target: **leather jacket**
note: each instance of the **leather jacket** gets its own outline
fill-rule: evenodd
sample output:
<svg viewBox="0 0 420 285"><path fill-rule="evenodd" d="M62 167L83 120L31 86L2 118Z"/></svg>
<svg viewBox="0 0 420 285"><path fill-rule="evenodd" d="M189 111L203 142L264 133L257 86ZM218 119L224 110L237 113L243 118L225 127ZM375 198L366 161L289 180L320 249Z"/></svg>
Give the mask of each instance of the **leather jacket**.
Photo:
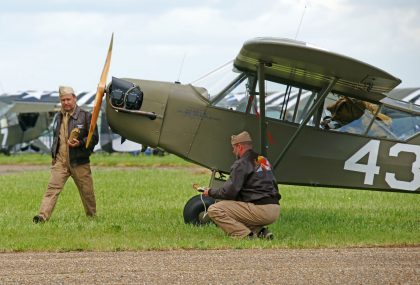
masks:
<svg viewBox="0 0 420 285"><path fill-rule="evenodd" d="M235 161L231 168L230 178L225 182L221 188L217 189L210 189L208 193L210 197L217 199L233 200L253 203L257 205L274 204L279 204L280 196L276 181L271 169L271 165L265 157L260 156L252 150L248 150L242 157Z"/></svg>
<svg viewBox="0 0 420 285"><path fill-rule="evenodd" d="M91 118L92 117L91 113L81 109L77 104L73 113L69 118L68 125L68 132L67 137L69 137L71 130L75 128L79 128L80 132L77 139L81 142L80 146L73 148L69 148L69 153L70 165L75 166L85 164L90 162L89 157L93 151L93 150L99 139L97 127L96 126L89 146L87 149L85 146L89 130ZM53 141L51 151L53 162L56 160L60 142L59 139L60 126L62 121L63 116L62 112L58 112L55 117L53 123Z"/></svg>

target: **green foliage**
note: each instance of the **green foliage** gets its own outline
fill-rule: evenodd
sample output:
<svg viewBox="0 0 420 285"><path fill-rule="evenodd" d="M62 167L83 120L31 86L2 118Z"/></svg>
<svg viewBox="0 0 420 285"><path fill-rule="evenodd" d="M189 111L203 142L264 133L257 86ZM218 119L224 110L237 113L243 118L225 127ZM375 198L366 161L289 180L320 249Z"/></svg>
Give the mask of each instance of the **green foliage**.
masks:
<svg viewBox="0 0 420 285"><path fill-rule="evenodd" d="M118 167L114 168L92 167L97 201L98 216L94 219L85 217L77 189L70 178L60 196L55 210L50 221L43 224L32 224L32 218L37 212L49 178L49 172L45 170L12 174L0 175L1 190L0 219L0 251L76 251L80 250L103 251L136 250L194 249L248 248L305 248L328 247L373 246L420 245L420 236L419 195L292 186L280 186L283 197L280 219L269 228L275 235L274 241L253 240L238 240L227 237L215 226L196 227L184 224L182 214L184 205L195 193L191 187L192 183L208 184L210 174L206 171L201 171L176 157L166 156L161 159L172 159L176 162L159 163L150 161L140 168ZM115 165L127 165L115 158ZM178 167L162 167L162 165L175 165ZM93 161L99 161L98 157L94 156Z"/></svg>

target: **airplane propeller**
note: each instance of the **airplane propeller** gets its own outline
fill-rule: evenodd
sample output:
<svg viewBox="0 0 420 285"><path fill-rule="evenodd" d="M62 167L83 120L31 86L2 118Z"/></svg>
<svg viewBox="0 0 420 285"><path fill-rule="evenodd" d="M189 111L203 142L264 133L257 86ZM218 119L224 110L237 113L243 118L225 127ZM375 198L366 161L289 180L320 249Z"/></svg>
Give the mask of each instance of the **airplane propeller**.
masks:
<svg viewBox="0 0 420 285"><path fill-rule="evenodd" d="M87 138L85 147L88 148L90 142L94 131L96 126L97 121L101 106L102 103L102 99L105 92L106 85L106 81L110 66L111 57L112 53L113 39L114 34L112 32L112 35L107 55L106 59L99 82L97 87L97 91L95 99L95 104L93 109L92 114L88 136Z"/></svg>

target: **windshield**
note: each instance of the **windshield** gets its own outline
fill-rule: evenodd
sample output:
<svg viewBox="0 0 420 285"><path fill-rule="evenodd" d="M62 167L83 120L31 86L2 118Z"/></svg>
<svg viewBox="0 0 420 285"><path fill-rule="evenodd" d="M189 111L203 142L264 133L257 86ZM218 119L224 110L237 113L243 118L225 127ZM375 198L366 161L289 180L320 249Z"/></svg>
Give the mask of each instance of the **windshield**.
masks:
<svg viewBox="0 0 420 285"><path fill-rule="evenodd" d="M219 94L233 81L239 76L240 76L240 72L236 70L233 66L233 61L230 61L217 69L209 73L197 80L191 83L193 86L203 88L208 92L204 92L203 95L207 99L211 101Z"/></svg>

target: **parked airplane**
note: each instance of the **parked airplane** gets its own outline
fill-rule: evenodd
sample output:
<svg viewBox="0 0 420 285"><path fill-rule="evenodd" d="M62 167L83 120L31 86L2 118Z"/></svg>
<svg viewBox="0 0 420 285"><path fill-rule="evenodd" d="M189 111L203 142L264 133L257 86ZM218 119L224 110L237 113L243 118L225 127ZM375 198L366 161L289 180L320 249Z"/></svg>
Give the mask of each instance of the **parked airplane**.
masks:
<svg viewBox="0 0 420 285"><path fill-rule="evenodd" d="M393 90L391 90L388 94L389 97L407 102L418 105L420 105L420 87L415 87L417 88L397 88Z"/></svg>
<svg viewBox="0 0 420 285"><path fill-rule="evenodd" d="M101 99L106 89L106 112L110 128L123 137L136 142L162 148L183 158L212 170L210 186L215 186L224 180L234 159L231 153L229 137L246 129L254 139L254 147L271 161L278 183L341 188L420 193L420 107L414 104L393 99L386 94L400 84L401 80L378 68L349 57L321 49L300 41L276 38L256 38L245 42L235 59L207 76L190 84L183 84L127 78L121 79L113 77L107 89L105 83L112 47L112 40L97 93L93 114L99 115ZM186 222L198 222L201 209L197 212L196 207L199 197L187 203L184 215ZM283 99L271 104L270 97L280 91L285 94ZM237 97L238 105L226 104L227 99ZM276 107L277 114L271 118L269 107ZM93 115L92 126L96 123Z"/></svg>
<svg viewBox="0 0 420 285"><path fill-rule="evenodd" d="M7 153L30 149L36 151L49 152L52 136L50 127L55 114L60 108L59 99L59 95L57 91L37 91L30 90L14 93L7 93L0 95L0 132L1 152ZM108 152L137 152L141 151L142 145L127 140L123 144L120 136L111 131L104 115L100 121L100 141L96 148ZM77 104L83 108L88 110L92 110L96 92L80 92L76 94L77 98Z"/></svg>

